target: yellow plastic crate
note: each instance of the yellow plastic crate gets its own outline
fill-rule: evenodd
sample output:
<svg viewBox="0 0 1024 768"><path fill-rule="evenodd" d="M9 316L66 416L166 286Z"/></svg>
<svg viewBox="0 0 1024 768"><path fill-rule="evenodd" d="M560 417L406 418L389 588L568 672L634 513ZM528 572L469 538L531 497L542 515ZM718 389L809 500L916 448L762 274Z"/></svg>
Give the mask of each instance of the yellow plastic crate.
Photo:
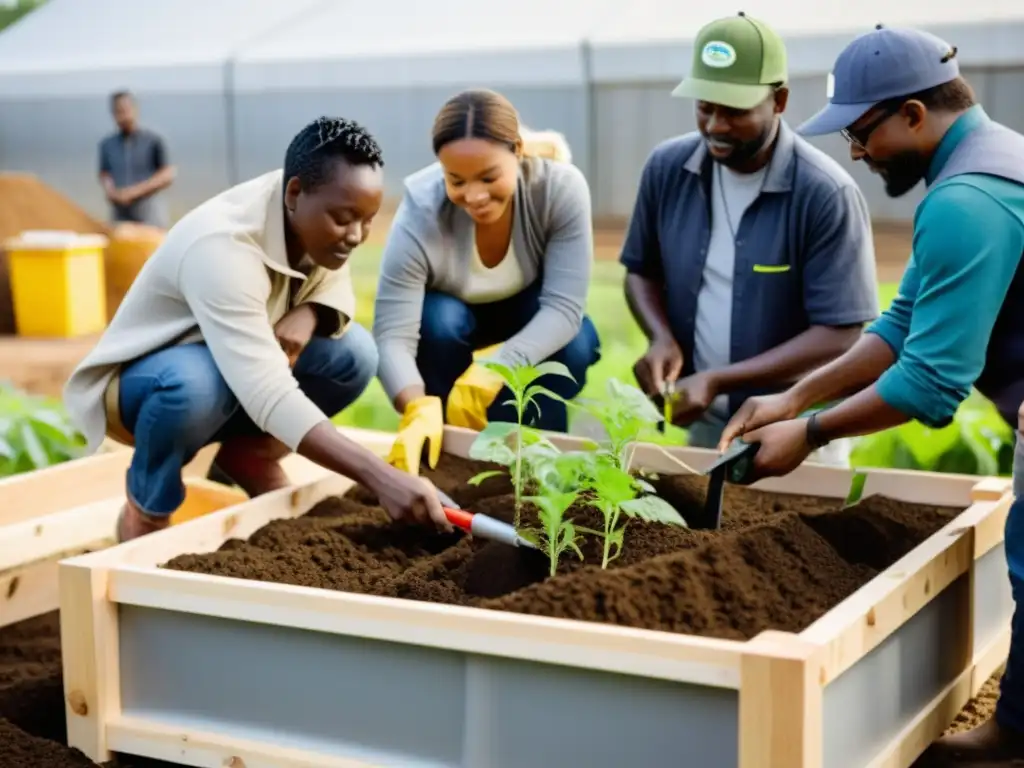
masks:
<svg viewBox="0 0 1024 768"><path fill-rule="evenodd" d="M104 269L104 250L108 241L104 236L58 231L27 231L3 245L8 254L10 282L16 329L19 336L67 338L100 333L107 323Z"/></svg>

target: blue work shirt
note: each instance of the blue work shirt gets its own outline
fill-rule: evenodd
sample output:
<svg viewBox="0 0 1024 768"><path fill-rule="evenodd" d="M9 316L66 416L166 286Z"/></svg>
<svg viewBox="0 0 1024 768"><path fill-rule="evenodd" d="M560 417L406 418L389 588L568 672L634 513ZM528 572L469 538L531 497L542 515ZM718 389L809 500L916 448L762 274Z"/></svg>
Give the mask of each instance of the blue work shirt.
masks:
<svg viewBox="0 0 1024 768"><path fill-rule="evenodd" d="M140 128L127 135L119 131L105 138L99 145L99 171L110 175L118 189L145 181L168 164L167 152L162 138L151 130ZM137 222L165 228L170 224L164 193L161 191L138 200L127 206L111 205L111 219L116 222Z"/></svg>
<svg viewBox="0 0 1024 768"><path fill-rule="evenodd" d="M963 173L936 181L956 150L970 133L991 123L983 109L978 105L963 114L947 131L933 157L925 178L929 190L915 212L912 256L891 307L867 331L883 338L899 358L876 382L877 393L890 406L934 429L948 425L976 382L984 394L992 394L1003 417L1014 426L1024 387L1022 338L1024 330L1019 317L1009 318L1006 311L1020 313L1020 291L1010 296L1008 307L1003 305L1014 282L1024 289L1018 270L1024 250L1024 183L986 173ZM1024 179L1024 140L1018 136L1019 157L1000 158L998 164L1013 163L1015 167L1004 172ZM991 149L1004 151L1008 142L997 136ZM991 356L990 342L998 342L998 355ZM994 386L984 386L987 377Z"/></svg>
<svg viewBox="0 0 1024 768"><path fill-rule="evenodd" d="M845 326L870 322L879 316L876 272L869 210L864 197L850 175L837 162L799 137L783 120L761 193L743 215L736 230L730 356L733 363L760 355L801 334L813 325ZM656 147L644 165L635 206L620 259L628 272L645 277L663 286L668 322L684 354L684 375L692 374L697 303L711 235L711 192L713 161L702 136L697 132L665 141ZM785 383L777 387L736 390L729 394L729 411L733 414L747 397L786 389Z"/></svg>

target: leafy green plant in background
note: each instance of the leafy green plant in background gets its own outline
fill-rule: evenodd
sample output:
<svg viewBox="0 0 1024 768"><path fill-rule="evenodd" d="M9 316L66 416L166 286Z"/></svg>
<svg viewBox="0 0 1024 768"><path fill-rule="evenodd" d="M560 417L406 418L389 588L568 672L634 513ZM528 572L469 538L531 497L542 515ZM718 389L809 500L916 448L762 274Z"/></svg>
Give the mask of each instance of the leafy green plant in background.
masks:
<svg viewBox="0 0 1024 768"><path fill-rule="evenodd" d="M16 22L36 8L43 4L47 0L17 0L17 2L11 3L0 3L0 31Z"/></svg>
<svg viewBox="0 0 1024 768"><path fill-rule="evenodd" d="M859 438L855 441L850 463L856 467L881 467L940 472L985 475L1009 475L1012 467L1013 435L1011 428L1004 422L990 401L975 392L961 406L951 424L943 429L932 429L914 421L880 433Z"/></svg>
<svg viewBox="0 0 1024 768"><path fill-rule="evenodd" d="M60 403L50 399L29 395L8 384L0 384L0 476L8 476L56 465L83 456L85 443L81 435L74 429Z"/></svg>

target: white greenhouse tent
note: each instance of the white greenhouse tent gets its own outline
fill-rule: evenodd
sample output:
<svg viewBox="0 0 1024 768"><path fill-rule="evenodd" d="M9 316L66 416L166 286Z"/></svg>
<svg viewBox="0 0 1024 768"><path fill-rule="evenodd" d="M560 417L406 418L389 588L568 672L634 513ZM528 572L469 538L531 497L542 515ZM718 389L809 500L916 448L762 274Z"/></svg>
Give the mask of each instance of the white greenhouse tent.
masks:
<svg viewBox="0 0 1024 768"><path fill-rule="evenodd" d="M792 92L785 117L794 128L826 103L826 78L838 53L854 37L882 23L888 26L913 26L927 29L957 46L962 67L990 115L1016 129L1024 131L1024 2L1017 0L976 0L967 4L956 0L908 0L902 4L886 0L864 0L854 3L823 3L818 0L742 0L734 9L770 23L786 41ZM723 7L666 0L631 0L614 13L601 18L590 35L594 118L590 137L594 154L601 159L591 176L596 214L619 218L630 214L642 165L650 150L661 140L695 129L692 101L671 98L670 92L689 69L695 35L704 24L731 11ZM887 198L880 182L861 165L851 163L845 142L839 136L813 140L849 169L864 191L874 215L879 219L910 220L922 190L895 201Z"/></svg>
<svg viewBox="0 0 1024 768"><path fill-rule="evenodd" d="M237 135L242 176L256 173L276 162L281 149L302 122L319 113L347 116L365 125L383 145L389 193L399 193L404 176L433 161L430 138L432 121L445 100L464 88L483 86L499 90L515 104L524 122L535 129L552 128L565 133L579 167L588 170L590 125L587 65L583 43L594 18L617 4L611 0L521 0L508 6L490 6L474 0L435 0L431 2L358 2L342 0L323 7L281 33L246 47L237 57L235 68Z"/></svg>
<svg viewBox="0 0 1024 768"><path fill-rule="evenodd" d="M171 191L172 214L179 214L230 184L234 176L232 144L233 120L230 110L230 58L247 41L279 30L287 20L320 3L315 0L51 0L0 34L0 170L34 172L97 216L105 217L108 210L97 180L97 144L113 127L108 98L113 91L126 88L138 94L142 122L164 134L171 161L179 167L179 177Z"/></svg>
<svg viewBox="0 0 1024 768"><path fill-rule="evenodd" d="M180 176L171 193L173 213L179 214L229 185L280 165L289 140L303 124L321 114L347 116L367 125L383 145L388 189L394 199L405 175L433 161L430 143L431 122L445 99L466 87L492 87L508 95L529 127L562 131L591 184L596 217L622 220L630 214L642 162L660 140L695 129L692 104L669 93L689 68L694 36L704 23L733 10L673 0L525 0L501 7L472 0L380 0L371 3L342 0L52 0L0 35L0 169L33 171L100 216L106 209L96 179L96 144L112 127L107 98L116 89L129 88L139 95L143 121L163 133ZM735 8L773 24L787 42L793 88L786 119L795 126L825 103L825 78L841 46L875 24L924 26L957 45L965 72L991 115L1014 128L1024 129L1024 8L1021 0L911 1L901 5L888 0L822 4L819 0L748 0ZM831 137L814 141L839 160L860 180L876 218L908 220L920 195L888 200L877 180L850 162L842 139Z"/></svg>

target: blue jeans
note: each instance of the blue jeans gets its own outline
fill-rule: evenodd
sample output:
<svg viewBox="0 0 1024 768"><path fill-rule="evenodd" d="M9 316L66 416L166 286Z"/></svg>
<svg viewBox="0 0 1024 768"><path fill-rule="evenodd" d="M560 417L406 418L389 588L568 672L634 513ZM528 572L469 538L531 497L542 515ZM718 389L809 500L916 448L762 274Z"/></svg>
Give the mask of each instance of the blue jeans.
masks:
<svg viewBox="0 0 1024 768"><path fill-rule="evenodd" d="M468 304L448 294L427 291L423 304L417 362L428 395L437 396L445 403L456 381L472 363L475 350L505 341L522 329L539 310L540 279L530 287L510 298L487 304ZM562 397L572 400L585 386L587 370L600 360L600 346L597 332L589 317L584 316L579 332L567 345L547 359L565 364L576 381L559 376L543 376L536 382ZM568 432L567 405L541 394L524 415L524 423L536 428L558 432ZM515 406L503 403L513 395L505 386L488 410L488 422L516 422Z"/></svg>
<svg viewBox="0 0 1024 768"><path fill-rule="evenodd" d="M127 474L127 494L141 511L154 516L169 516L183 503L185 491L180 473L203 446L233 438L262 435L226 383L205 343L194 343L163 349L128 365L121 373L119 388L121 421L135 439L134 455ZM302 391L330 418L359 398L378 370L378 350L370 332L354 322L340 339L314 337L297 360L293 371Z"/></svg>
<svg viewBox="0 0 1024 768"><path fill-rule="evenodd" d="M1007 663L1000 685L1000 693L995 714L997 722L1002 726L1020 733L1024 733L1024 497L1019 495L1010 508L1005 528L1004 538L1009 577L1015 607L1011 622L1011 641ZM1014 466L1015 484L1019 486L1022 478L1018 478L1018 468Z"/></svg>

